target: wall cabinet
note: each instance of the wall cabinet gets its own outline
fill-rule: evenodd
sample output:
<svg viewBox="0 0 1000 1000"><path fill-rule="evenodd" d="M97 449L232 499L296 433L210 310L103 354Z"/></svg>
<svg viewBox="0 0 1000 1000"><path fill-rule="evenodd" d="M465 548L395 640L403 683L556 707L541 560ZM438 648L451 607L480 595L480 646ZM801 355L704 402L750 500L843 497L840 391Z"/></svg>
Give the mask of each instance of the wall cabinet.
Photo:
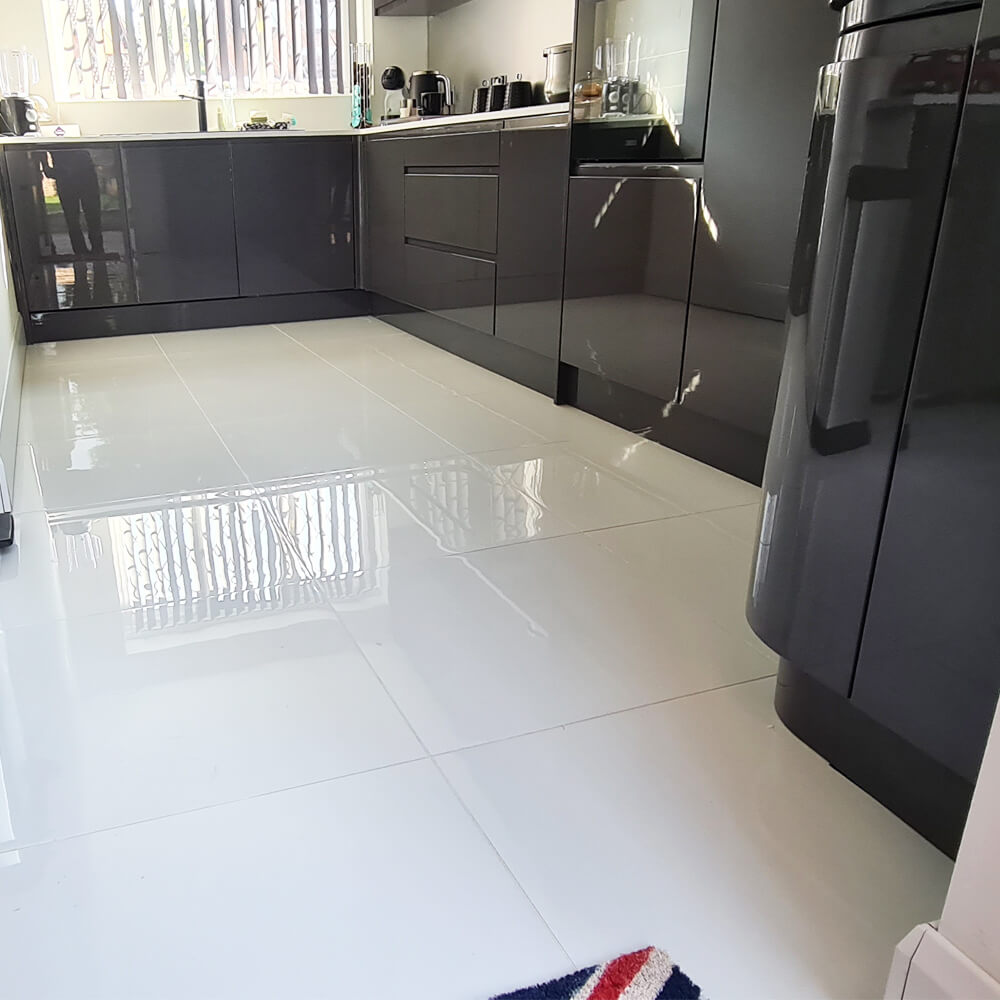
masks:
<svg viewBox="0 0 1000 1000"><path fill-rule="evenodd" d="M554 360L558 357L561 315L566 223L565 219L569 165L569 128L552 126L537 128L508 128L501 135L495 336Z"/></svg>
<svg viewBox="0 0 1000 1000"><path fill-rule="evenodd" d="M122 154L138 303L159 303L239 296L231 170L228 143L197 141L176 144L159 141L146 144L132 143L122 145Z"/></svg>
<svg viewBox="0 0 1000 1000"><path fill-rule="evenodd" d="M570 187L561 362L667 402L676 398L684 346L688 293L693 258L698 181L674 177L572 177Z"/></svg>
<svg viewBox="0 0 1000 1000"><path fill-rule="evenodd" d="M326 291L355 288L354 140L348 137L329 139L272 138L246 139L231 142L240 295L251 296Z"/></svg>

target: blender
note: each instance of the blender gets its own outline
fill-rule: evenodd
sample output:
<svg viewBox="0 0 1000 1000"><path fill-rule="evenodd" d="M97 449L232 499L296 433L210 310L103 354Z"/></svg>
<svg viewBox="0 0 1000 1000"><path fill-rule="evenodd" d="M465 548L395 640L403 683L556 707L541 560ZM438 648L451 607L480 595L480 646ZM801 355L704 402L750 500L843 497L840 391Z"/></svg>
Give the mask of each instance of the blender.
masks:
<svg viewBox="0 0 1000 1000"><path fill-rule="evenodd" d="M0 50L0 91L3 95L0 107L0 133L11 135L29 135L39 133L39 113L29 93L31 87L39 81L38 63L34 55L26 49Z"/></svg>

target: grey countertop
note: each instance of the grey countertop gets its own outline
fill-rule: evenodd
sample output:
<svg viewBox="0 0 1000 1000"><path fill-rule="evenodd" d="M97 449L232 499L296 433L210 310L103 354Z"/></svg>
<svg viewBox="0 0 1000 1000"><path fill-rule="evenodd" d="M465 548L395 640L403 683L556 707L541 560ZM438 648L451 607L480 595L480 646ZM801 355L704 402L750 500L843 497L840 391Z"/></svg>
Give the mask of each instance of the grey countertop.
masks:
<svg viewBox="0 0 1000 1000"><path fill-rule="evenodd" d="M452 125L467 126L482 123L545 116L563 116L568 123L569 103L561 103L477 114L468 114L406 120L362 130L351 129L307 130L298 129L278 130L228 131L115 134L105 134L94 136L0 136L0 144L37 145L80 144L192 140L207 141L215 139L249 139L297 137L304 138L360 135L364 137L377 137L400 132L428 128L440 128Z"/></svg>

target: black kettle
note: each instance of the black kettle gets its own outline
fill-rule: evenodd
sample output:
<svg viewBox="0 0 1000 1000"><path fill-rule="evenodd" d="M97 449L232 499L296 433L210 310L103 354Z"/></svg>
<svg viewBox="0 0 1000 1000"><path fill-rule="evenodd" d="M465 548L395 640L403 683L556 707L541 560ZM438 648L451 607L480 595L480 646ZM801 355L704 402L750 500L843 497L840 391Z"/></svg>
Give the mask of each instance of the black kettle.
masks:
<svg viewBox="0 0 1000 1000"><path fill-rule="evenodd" d="M447 76L434 70L426 70L413 73L410 78L409 91L410 98L415 100L421 114L432 115L446 115L452 113L454 106L454 96L451 81Z"/></svg>

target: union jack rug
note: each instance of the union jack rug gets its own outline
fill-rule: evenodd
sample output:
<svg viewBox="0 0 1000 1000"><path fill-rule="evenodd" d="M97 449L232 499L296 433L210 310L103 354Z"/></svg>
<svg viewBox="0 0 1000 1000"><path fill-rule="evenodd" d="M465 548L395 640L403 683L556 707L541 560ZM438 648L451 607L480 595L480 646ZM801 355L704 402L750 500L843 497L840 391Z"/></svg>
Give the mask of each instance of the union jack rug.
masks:
<svg viewBox="0 0 1000 1000"><path fill-rule="evenodd" d="M621 957L607 963L587 968L550 982L494 997L493 1000L699 1000L702 996L701 990L672 961L665 952L650 947Z"/></svg>

